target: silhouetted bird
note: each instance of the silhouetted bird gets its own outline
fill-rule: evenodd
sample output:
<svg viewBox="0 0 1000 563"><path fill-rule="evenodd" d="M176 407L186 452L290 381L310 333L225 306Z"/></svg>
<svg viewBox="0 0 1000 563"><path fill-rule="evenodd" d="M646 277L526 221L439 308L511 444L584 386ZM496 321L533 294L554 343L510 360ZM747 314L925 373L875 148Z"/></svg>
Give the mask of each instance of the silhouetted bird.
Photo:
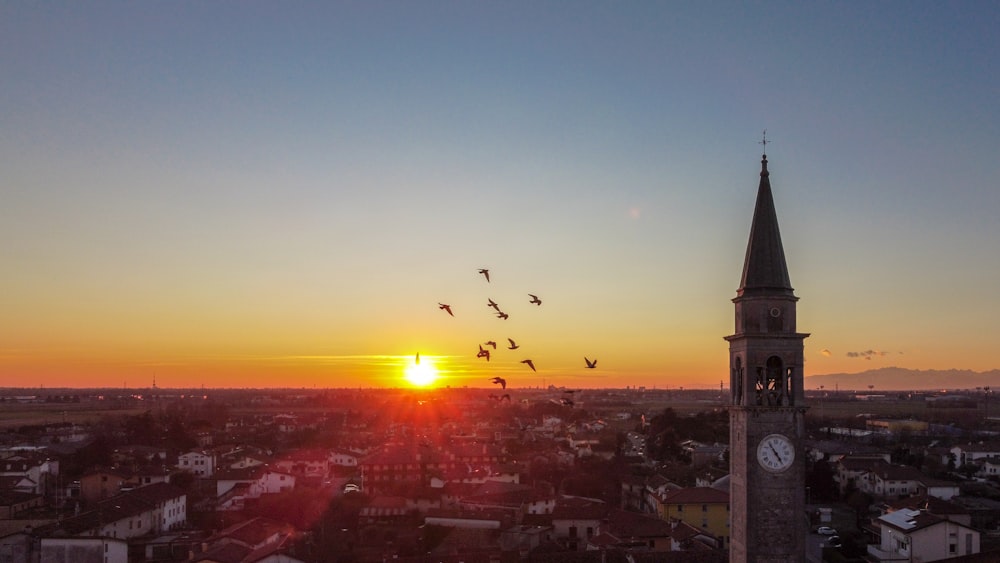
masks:
<svg viewBox="0 0 1000 563"><path fill-rule="evenodd" d="M508 314L502 311L498 311L497 313L497 317L501 319L505 320L509 318Z"/></svg>
<svg viewBox="0 0 1000 563"><path fill-rule="evenodd" d="M449 315L454 316L452 311L450 305L441 303L439 303L439 309L445 310Z"/></svg>
<svg viewBox="0 0 1000 563"><path fill-rule="evenodd" d="M592 369L596 367L597 361L596 359L592 361L588 359L585 356L584 360L585 358L586 367Z"/></svg>
<svg viewBox="0 0 1000 563"><path fill-rule="evenodd" d="M497 303L495 302L490 298L488 300L488 306L493 308L498 312L500 311Z"/></svg>
<svg viewBox="0 0 1000 563"><path fill-rule="evenodd" d="M485 357L489 362L490 358L490 352L482 347L482 345L479 346L479 351L477 354L477 358L481 357Z"/></svg>
<svg viewBox="0 0 1000 563"><path fill-rule="evenodd" d="M492 379L492 383L501 385L502 389L506 389L506 384L507 384L506 380L500 377L495 377Z"/></svg>
<svg viewBox="0 0 1000 563"><path fill-rule="evenodd" d="M484 276L487 282L491 281L490 280L489 274L489 270L487 269L479 269L478 272Z"/></svg>
<svg viewBox="0 0 1000 563"><path fill-rule="evenodd" d="M532 299L528 302L533 304L540 305L542 302L536 295L530 294L529 295Z"/></svg>
<svg viewBox="0 0 1000 563"><path fill-rule="evenodd" d="M535 367L532 360L530 359L525 359L520 362L520 363L524 363L528 365L532 370L532 371L536 371Z"/></svg>
<svg viewBox="0 0 1000 563"><path fill-rule="evenodd" d="M512 338L507 338L510 344L507 349L513 350L517 349L519 347Z"/></svg>
<svg viewBox="0 0 1000 563"><path fill-rule="evenodd" d="M488 341L484 343L484 344L488 346L492 346L495 351L497 347L497 343L494 341Z"/></svg>

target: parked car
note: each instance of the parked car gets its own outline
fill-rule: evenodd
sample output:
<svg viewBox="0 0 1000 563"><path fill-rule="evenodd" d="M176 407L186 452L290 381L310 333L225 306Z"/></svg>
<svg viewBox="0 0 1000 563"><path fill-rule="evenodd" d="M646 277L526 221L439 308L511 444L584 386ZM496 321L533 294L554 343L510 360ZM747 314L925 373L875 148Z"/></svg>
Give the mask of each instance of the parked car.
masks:
<svg viewBox="0 0 1000 563"><path fill-rule="evenodd" d="M834 528L825 526L821 526L816 529L816 532L821 535L836 536L838 532Z"/></svg>
<svg viewBox="0 0 1000 563"><path fill-rule="evenodd" d="M839 537L835 535L827 538L827 545L837 548L841 547L841 541Z"/></svg>

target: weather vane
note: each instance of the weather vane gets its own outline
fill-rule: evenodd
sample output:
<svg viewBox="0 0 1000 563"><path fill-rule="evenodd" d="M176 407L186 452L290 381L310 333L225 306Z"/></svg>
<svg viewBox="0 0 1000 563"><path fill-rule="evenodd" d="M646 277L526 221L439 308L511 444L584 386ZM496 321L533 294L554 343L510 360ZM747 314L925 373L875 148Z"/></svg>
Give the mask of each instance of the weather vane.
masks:
<svg viewBox="0 0 1000 563"><path fill-rule="evenodd" d="M762 139L763 140L758 143L763 145L764 147L764 151L766 154L766 145L768 142L766 139L766 129L764 129L763 132Z"/></svg>

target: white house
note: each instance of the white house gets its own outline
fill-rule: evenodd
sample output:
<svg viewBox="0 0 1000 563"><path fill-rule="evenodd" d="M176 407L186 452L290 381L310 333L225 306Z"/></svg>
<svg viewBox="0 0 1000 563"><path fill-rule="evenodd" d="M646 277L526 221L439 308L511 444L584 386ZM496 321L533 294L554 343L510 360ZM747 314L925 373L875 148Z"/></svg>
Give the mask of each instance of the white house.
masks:
<svg viewBox="0 0 1000 563"><path fill-rule="evenodd" d="M930 562L979 553L980 549L980 535L978 531L963 524L935 515L923 510L903 509L885 514L872 522L881 529L879 545L872 544L868 546L868 556L876 561L915 561L917 556L921 562Z"/></svg>
<svg viewBox="0 0 1000 563"><path fill-rule="evenodd" d="M991 477L995 478L1000 477L1000 457L991 457L982 459L980 470L977 475L988 478Z"/></svg>
<svg viewBox="0 0 1000 563"><path fill-rule="evenodd" d="M303 477L321 479L326 477L330 470L329 452L314 450L297 450L273 462L274 466L280 471L287 474Z"/></svg>
<svg viewBox="0 0 1000 563"><path fill-rule="evenodd" d="M571 550L585 550L589 539L601 533L601 526L608 513L608 507L603 504L586 502L576 499L562 499L556 506L552 513L553 534L557 541Z"/></svg>
<svg viewBox="0 0 1000 563"><path fill-rule="evenodd" d="M157 483L114 496L97 503L93 510L40 527L36 531L40 537L84 537L128 539L150 534L158 534L168 529L183 526L186 522L186 493L177 487L164 483Z"/></svg>
<svg viewBox="0 0 1000 563"><path fill-rule="evenodd" d="M128 544L125 540L102 537L48 537L40 539L40 563L71 561L99 561L105 563L128 563Z"/></svg>
<svg viewBox="0 0 1000 563"><path fill-rule="evenodd" d="M343 467L356 467L358 464L358 457L354 454L349 452L335 451L331 451L329 455L329 461L331 465Z"/></svg>
<svg viewBox="0 0 1000 563"><path fill-rule="evenodd" d="M149 520L151 533L161 533L185 526L187 522L187 496L183 489L167 483L156 483L151 485L140 487L132 490L122 496L143 502L150 513Z"/></svg>
<svg viewBox="0 0 1000 563"><path fill-rule="evenodd" d="M0 477L19 477L19 490L36 494L47 495L51 487L57 482L59 474L59 462L34 453L18 452L0 460ZM26 490L25 486L29 483L33 484L33 490Z"/></svg>
<svg viewBox="0 0 1000 563"><path fill-rule="evenodd" d="M273 470L263 471L261 478L261 491L266 494L271 494L289 491L295 489L296 477L293 475Z"/></svg>
<svg viewBox="0 0 1000 563"><path fill-rule="evenodd" d="M182 454L178 456L178 467L183 470L192 473L198 477L207 478L211 477L215 474L216 470L217 459L214 453L208 450L196 450Z"/></svg>
<svg viewBox="0 0 1000 563"><path fill-rule="evenodd" d="M968 444L955 446L950 449L955 459L956 467L974 462L983 458L995 458L1000 457L1000 443L988 443L984 444L981 443L977 444Z"/></svg>
<svg viewBox="0 0 1000 563"><path fill-rule="evenodd" d="M253 467L242 469L231 469L218 473L216 481L216 493L219 498L232 490L239 485L246 487L240 489L240 496L247 498L258 498L262 495L287 491L294 489L296 480L294 476L279 472L258 467Z"/></svg>

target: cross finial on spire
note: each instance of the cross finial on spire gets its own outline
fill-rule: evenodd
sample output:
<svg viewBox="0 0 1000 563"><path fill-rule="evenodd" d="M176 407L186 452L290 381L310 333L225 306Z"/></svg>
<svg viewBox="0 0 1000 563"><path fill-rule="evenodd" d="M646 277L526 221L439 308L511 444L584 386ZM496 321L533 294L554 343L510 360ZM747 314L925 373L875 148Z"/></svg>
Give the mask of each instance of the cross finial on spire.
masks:
<svg viewBox="0 0 1000 563"><path fill-rule="evenodd" d="M766 138L766 129L763 129L762 140L758 143L764 145L764 154L762 154L762 158L761 165L762 165L761 172L761 176L763 177L768 175L767 166L766 145L768 142Z"/></svg>

